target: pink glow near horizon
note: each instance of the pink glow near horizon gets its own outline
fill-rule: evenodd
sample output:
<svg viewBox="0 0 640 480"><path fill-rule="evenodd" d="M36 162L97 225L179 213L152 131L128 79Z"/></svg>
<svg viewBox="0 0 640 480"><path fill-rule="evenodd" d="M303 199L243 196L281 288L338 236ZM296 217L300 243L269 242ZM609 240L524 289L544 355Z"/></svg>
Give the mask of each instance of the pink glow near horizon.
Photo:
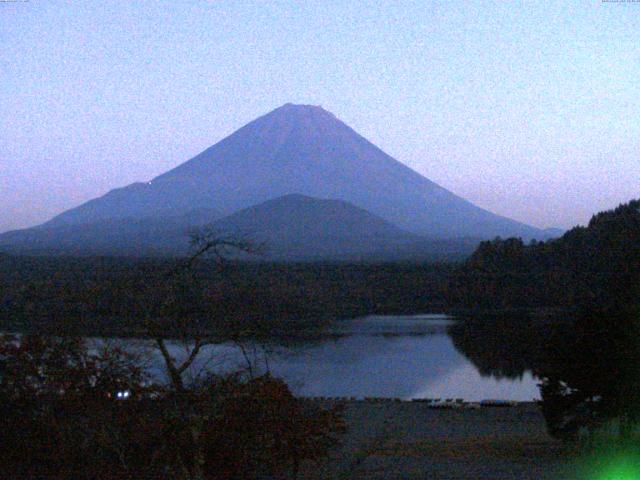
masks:
<svg viewBox="0 0 640 480"><path fill-rule="evenodd" d="M492 211L537 226L567 227L587 221L592 213L640 196L640 41L640 4L607 3L594 0L520 4L477 2L432 3L390 2L350 5L346 2L228 2L111 2L107 5L55 1L0 3L0 68L3 73L0 85L0 231L37 224L66 209L134 181L146 181L188 159L256 117L286 102L319 104L394 157L457 194Z"/></svg>

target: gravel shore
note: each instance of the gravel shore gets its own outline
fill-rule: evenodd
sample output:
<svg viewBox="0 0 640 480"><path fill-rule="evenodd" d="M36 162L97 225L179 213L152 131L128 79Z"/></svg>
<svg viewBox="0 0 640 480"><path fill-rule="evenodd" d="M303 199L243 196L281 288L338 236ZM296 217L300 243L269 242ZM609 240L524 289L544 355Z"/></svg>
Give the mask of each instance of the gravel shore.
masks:
<svg viewBox="0 0 640 480"><path fill-rule="evenodd" d="M508 479L529 480L570 478L566 473L570 456L561 443L547 434L543 417L535 404L524 403L511 407L485 407L474 410L445 410L431 409L423 402L381 402L347 401L345 414L348 430L339 449L320 465L306 465L301 477L309 480L340 479L490 479L495 480Z"/></svg>

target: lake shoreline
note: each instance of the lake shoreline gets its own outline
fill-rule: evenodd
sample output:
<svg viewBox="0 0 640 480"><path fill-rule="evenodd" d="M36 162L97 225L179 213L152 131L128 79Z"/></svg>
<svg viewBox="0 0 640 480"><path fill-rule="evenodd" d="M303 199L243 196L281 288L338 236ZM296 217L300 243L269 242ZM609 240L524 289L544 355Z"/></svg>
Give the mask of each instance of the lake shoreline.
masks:
<svg viewBox="0 0 640 480"><path fill-rule="evenodd" d="M306 465L300 478L311 480L346 479L443 479L452 480L478 478L530 480L564 478L573 458L566 445L548 435L539 407L534 402L521 402L512 407L485 407L475 410L453 410L431 409L424 402L399 401L370 402L358 400L344 402L347 431L340 447L333 451L329 458L318 465ZM327 406L339 402L333 401L325 402L309 399L309 401Z"/></svg>
<svg viewBox="0 0 640 480"><path fill-rule="evenodd" d="M481 372L454 343L451 333L457 322L444 314L423 314L414 316L368 316L337 323L312 337L278 341L277 337L240 344L231 341L214 342L204 346L186 375L187 381L201 381L209 373L222 375L251 371L252 375L268 372L288 383L293 394L306 397L332 397L361 398L368 397L412 399L419 398L452 398L472 402L495 398L522 401L539 399L539 390L535 379L528 370L514 376ZM95 337L86 339L97 348L107 345L131 350L144 365L151 378L162 383L167 380L163 360L153 342L148 339L135 339ZM189 347L184 342L167 340L166 345L173 358L184 358Z"/></svg>

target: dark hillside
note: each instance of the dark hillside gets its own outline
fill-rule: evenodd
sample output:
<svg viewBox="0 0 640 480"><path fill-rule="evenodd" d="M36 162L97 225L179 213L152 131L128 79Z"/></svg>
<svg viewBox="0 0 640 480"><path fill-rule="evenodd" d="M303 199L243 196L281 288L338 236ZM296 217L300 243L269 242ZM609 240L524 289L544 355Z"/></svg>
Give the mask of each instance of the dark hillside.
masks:
<svg viewBox="0 0 640 480"><path fill-rule="evenodd" d="M90 335L138 335L145 331L141 322L141 309L145 307L152 316L166 319L168 327L173 317L179 327L187 317L195 324L211 332L224 327L225 322L236 321L267 325L275 333L288 322L310 322L316 324L326 320L370 314L441 312L444 308L444 288L452 267L445 265L406 263L352 264L340 263L295 263L287 264L230 262L221 276L215 265L205 261L195 270L195 276L176 290L176 282L168 282L165 273L177 266L176 260L101 257L85 258L59 257L16 257L4 255L0 257L0 329L9 330L51 332L72 332ZM169 310L160 306L169 297L174 299ZM172 331L169 327L165 334L170 335Z"/></svg>
<svg viewBox="0 0 640 480"><path fill-rule="evenodd" d="M556 240L526 244L520 239L499 239L483 242L453 278L450 290L451 301L456 305L472 308L489 309L548 307L596 306L600 308L637 302L640 283L640 200L635 200L611 210L594 215L586 227L575 227Z"/></svg>

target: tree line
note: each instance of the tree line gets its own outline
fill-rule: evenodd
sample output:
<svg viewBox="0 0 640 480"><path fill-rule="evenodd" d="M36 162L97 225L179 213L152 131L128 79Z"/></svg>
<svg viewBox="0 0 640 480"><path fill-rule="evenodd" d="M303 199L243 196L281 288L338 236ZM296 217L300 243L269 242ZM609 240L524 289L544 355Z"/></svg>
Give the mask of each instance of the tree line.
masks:
<svg viewBox="0 0 640 480"><path fill-rule="evenodd" d="M447 280L454 266L445 264L401 263L256 263L229 261L225 266L224 275L219 275L215 261L206 257L193 266L189 277L180 279L182 291L178 292L176 284L168 285L161 272L172 270L180 264L181 259L87 258L69 258L0 256L0 328L11 331L64 332L96 336L142 336L146 331L140 320L137 303L140 289L144 287L148 295L158 298L174 297L174 316L189 315L194 325L214 331L223 329L231 319L253 323L269 323L271 333L286 329L288 323L320 324L331 320L369 314L410 313L445 310ZM148 306L150 315L160 317L157 301ZM173 319L165 321L164 332L169 336L172 332Z"/></svg>
<svg viewBox="0 0 640 480"><path fill-rule="evenodd" d="M532 241L528 245L518 238L502 239L482 242L474 253L452 277L448 287L449 303L459 308L482 310L495 310L545 308L552 307L563 309L592 305L598 308L632 303L637 300L637 288L640 277L640 200L635 200L611 210L594 215L587 226L578 226L565 233L562 237L545 242Z"/></svg>

